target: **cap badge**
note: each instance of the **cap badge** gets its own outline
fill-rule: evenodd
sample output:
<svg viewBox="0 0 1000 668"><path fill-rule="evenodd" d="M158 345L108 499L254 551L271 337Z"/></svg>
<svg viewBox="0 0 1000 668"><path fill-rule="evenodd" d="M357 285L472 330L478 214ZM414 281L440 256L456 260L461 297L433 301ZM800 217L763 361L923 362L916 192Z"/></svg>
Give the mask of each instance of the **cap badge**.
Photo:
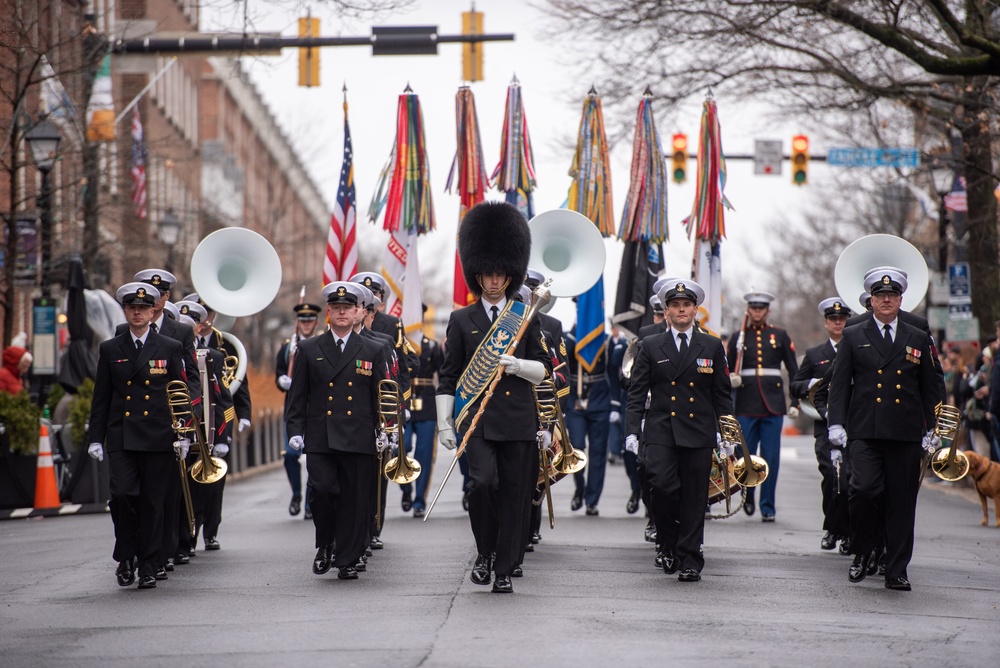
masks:
<svg viewBox="0 0 1000 668"><path fill-rule="evenodd" d="M841 306L840 302L835 302L833 306L833 307L835 311L839 311L841 310Z"/></svg>
<svg viewBox="0 0 1000 668"><path fill-rule="evenodd" d="M363 283L366 287L370 288L371 287L373 282L371 278L372 277L366 277Z"/></svg>
<svg viewBox="0 0 1000 668"><path fill-rule="evenodd" d="M161 277L157 274L153 275L151 280L153 285L156 286L160 285L161 279Z"/></svg>
<svg viewBox="0 0 1000 668"><path fill-rule="evenodd" d="M889 276L885 275L882 279L883 284L888 285L889 285L891 280Z"/></svg>
<svg viewBox="0 0 1000 668"><path fill-rule="evenodd" d="M180 314L187 315L189 312L189 306L187 305L183 305L180 310Z"/></svg>
<svg viewBox="0 0 1000 668"><path fill-rule="evenodd" d="M141 299L146 297L146 292L143 288L139 288L136 292L136 296Z"/></svg>
<svg viewBox="0 0 1000 668"><path fill-rule="evenodd" d="M346 295L346 289L342 286L340 286L337 291L337 296L340 297L345 297Z"/></svg>
<svg viewBox="0 0 1000 668"><path fill-rule="evenodd" d="M685 285L682 283L678 283L675 287L676 291L681 292L685 291Z"/></svg>

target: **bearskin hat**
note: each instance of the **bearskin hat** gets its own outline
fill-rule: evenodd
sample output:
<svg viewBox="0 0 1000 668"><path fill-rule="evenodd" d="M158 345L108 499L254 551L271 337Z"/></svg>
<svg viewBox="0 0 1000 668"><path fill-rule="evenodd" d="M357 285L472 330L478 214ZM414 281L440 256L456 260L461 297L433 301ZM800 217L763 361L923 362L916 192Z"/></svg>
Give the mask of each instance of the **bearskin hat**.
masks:
<svg viewBox="0 0 1000 668"><path fill-rule="evenodd" d="M493 273L503 273L511 278L506 290L508 300L517 294L526 274L531 248L531 236L527 220L516 207L506 202L483 202L470 209L463 219L458 231L458 250L467 287L475 296L480 296L482 291L476 276Z"/></svg>

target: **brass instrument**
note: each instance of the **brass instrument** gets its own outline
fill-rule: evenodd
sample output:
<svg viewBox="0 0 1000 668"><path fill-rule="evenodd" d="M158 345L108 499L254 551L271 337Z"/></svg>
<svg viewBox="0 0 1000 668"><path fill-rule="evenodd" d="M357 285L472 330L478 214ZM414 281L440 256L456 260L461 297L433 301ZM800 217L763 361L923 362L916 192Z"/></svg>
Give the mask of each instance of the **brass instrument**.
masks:
<svg viewBox="0 0 1000 668"><path fill-rule="evenodd" d="M179 380L169 381L166 388L168 404L175 433L185 437L193 432L195 436L195 444L198 448L199 458L190 468L190 477L196 482L202 484L210 484L216 482L226 475L228 467L225 461L221 458L212 456L197 418L191 411L191 400L186 383Z"/></svg>
<svg viewBox="0 0 1000 668"><path fill-rule="evenodd" d="M943 448L932 452L930 458L930 467L934 474L944 481L954 482L960 480L966 476L970 469L969 458L952 443L949 447ZM957 432L961 419L961 414L958 408L950 405L941 404L937 409L934 433L941 441L952 440Z"/></svg>
<svg viewBox="0 0 1000 668"><path fill-rule="evenodd" d="M220 379L221 383L229 390L237 377L239 365L239 357L235 356L226 356L223 361L223 367Z"/></svg>
<svg viewBox="0 0 1000 668"><path fill-rule="evenodd" d="M800 408L803 414L816 421L824 420L815 407L815 398L817 393L823 386L829 382L829 376L824 376L808 390L806 397L800 401Z"/></svg>
<svg viewBox="0 0 1000 668"><path fill-rule="evenodd" d="M540 431L552 431L556 424L558 404L554 383L551 378L547 378L541 384L533 386L533 390ZM543 446L541 433L539 433L538 440L540 455L540 468L536 485L543 485L547 506L550 529L554 528L554 513L551 492L551 484L555 479L557 472L552 466L549 449ZM557 442L553 435L552 447L557 448Z"/></svg>
<svg viewBox="0 0 1000 668"><path fill-rule="evenodd" d="M387 433L395 433L398 446L397 456L390 459L380 471L392 482L402 485L412 483L421 475L421 466L416 459L407 455L404 444L402 419L404 411L400 397L399 386L397 381L386 379L378 382L378 394L380 417L380 427Z"/></svg>
<svg viewBox="0 0 1000 668"><path fill-rule="evenodd" d="M763 483L768 475L768 465L763 458L749 454L740 425L735 417L730 415L723 415L718 418L719 430L722 440L737 444L741 447L744 456L733 461L733 474L741 487L756 487Z"/></svg>

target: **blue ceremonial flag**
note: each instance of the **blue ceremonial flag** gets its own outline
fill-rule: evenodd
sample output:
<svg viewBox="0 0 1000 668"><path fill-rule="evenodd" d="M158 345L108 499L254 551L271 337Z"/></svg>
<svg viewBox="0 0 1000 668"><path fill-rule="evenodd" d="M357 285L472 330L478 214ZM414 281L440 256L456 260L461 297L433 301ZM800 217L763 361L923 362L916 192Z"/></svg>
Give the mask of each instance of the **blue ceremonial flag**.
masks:
<svg viewBox="0 0 1000 668"><path fill-rule="evenodd" d="M604 327L604 289L602 276L591 288L577 297L577 322L575 331L576 341L574 353L580 368L588 373L592 373L604 352L607 338Z"/></svg>

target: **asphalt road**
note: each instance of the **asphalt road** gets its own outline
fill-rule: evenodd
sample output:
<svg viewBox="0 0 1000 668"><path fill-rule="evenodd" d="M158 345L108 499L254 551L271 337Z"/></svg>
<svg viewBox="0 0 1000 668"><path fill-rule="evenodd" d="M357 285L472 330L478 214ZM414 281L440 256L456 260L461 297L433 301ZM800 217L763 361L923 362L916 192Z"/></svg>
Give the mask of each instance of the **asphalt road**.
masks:
<svg viewBox="0 0 1000 668"><path fill-rule="evenodd" d="M914 592L889 592L877 576L853 585L846 580L850 558L820 550L819 483L810 438L785 437L778 492L777 522L769 525L743 515L707 523L703 582L684 584L654 568L652 546L642 541L643 517L626 515L627 483L622 466L610 466L599 518L568 511L573 484L564 480L553 488L557 512L555 531L543 528L543 542L526 558L524 578L514 580L514 595L497 595L468 581L475 550L467 518L462 514L457 471L429 521L421 522L401 513L398 490L391 486L384 548L357 581L337 581L335 570L323 577L312 575L313 535L311 524L287 515L288 485L280 468L227 485L220 552L202 552L151 591L116 587L112 557L113 526L107 514L0 521L0 666L338 666L593 666L602 665L868 666L996 666L1000 650L1000 528L980 526L979 503L938 483L925 484L918 503L915 554L908 570Z"/></svg>

